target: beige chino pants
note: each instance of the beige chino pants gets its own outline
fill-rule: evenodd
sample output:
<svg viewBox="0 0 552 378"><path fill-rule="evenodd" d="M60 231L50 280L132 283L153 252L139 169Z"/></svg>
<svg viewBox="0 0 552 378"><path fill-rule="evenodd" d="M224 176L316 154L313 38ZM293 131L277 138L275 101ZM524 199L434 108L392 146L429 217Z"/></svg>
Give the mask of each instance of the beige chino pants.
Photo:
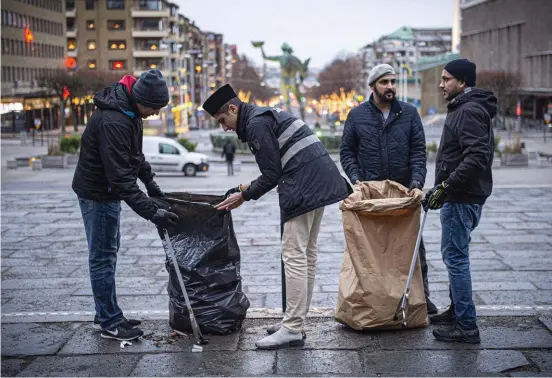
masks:
<svg viewBox="0 0 552 378"><path fill-rule="evenodd" d="M320 208L294 218L285 223L282 238L282 255L285 269L286 295L286 311L283 321L283 327L292 332L297 333L302 331L304 321L310 306L314 285L316 271L317 251L317 241L324 209Z"/></svg>

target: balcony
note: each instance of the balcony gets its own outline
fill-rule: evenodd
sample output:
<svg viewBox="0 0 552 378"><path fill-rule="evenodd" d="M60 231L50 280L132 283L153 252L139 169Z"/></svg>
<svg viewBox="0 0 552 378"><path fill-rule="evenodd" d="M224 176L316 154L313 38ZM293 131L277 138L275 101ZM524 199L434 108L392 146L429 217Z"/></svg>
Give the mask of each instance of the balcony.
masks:
<svg viewBox="0 0 552 378"><path fill-rule="evenodd" d="M70 57L75 57L76 59L77 55L77 51L76 49L74 50L68 50L67 52L67 56Z"/></svg>
<svg viewBox="0 0 552 378"><path fill-rule="evenodd" d="M66 18L75 18L76 16L76 7L71 7L73 8L66 8L66 10L65 14Z"/></svg>
<svg viewBox="0 0 552 378"><path fill-rule="evenodd" d="M152 68L146 67L148 68L139 67L135 67L133 72L133 76L138 77L143 73L151 69ZM163 76L164 77L168 77L169 71L165 69L160 69Z"/></svg>
<svg viewBox="0 0 552 378"><path fill-rule="evenodd" d="M77 29L75 28L71 28L73 29L67 29L66 32L66 37L69 38L76 38L77 36Z"/></svg>
<svg viewBox="0 0 552 378"><path fill-rule="evenodd" d="M146 47L138 46L136 46L133 51L133 57L136 58L166 58L168 54L167 49L162 50L164 49L153 50Z"/></svg>
<svg viewBox="0 0 552 378"><path fill-rule="evenodd" d="M135 38L167 38L169 34L168 30L152 29L137 29L133 28L132 31L132 37Z"/></svg>
<svg viewBox="0 0 552 378"><path fill-rule="evenodd" d="M136 7L131 10L131 14L133 18L167 18L171 16L170 9L166 8L148 7Z"/></svg>

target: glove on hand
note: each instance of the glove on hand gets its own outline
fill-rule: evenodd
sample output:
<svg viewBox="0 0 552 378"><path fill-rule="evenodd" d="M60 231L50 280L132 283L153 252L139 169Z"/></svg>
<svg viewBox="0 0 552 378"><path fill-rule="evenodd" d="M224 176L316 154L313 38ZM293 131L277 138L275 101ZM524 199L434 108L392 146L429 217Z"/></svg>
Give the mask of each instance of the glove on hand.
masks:
<svg viewBox="0 0 552 378"><path fill-rule="evenodd" d="M423 190L423 186L422 185L419 181L415 180L411 180L413 181L410 184L409 191L413 191L411 190L416 189Z"/></svg>
<svg viewBox="0 0 552 378"><path fill-rule="evenodd" d="M448 185L444 182L429 190L424 199L428 204L428 208L433 210L440 209L443 205L447 196Z"/></svg>
<svg viewBox="0 0 552 378"><path fill-rule="evenodd" d="M146 184L145 185L149 197L156 197L160 198L165 197L164 193L160 188L155 181L153 181L153 180Z"/></svg>
<svg viewBox="0 0 552 378"><path fill-rule="evenodd" d="M177 215L164 209L158 209L157 211L151 219L151 221L159 227L165 229L166 229L170 226L175 226L179 218Z"/></svg>

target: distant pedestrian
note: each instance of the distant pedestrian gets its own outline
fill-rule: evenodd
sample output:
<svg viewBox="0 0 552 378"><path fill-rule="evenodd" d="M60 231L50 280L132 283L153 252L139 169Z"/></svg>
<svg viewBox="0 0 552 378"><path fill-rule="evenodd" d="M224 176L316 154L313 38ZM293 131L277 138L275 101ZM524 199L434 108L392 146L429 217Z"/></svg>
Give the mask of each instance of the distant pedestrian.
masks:
<svg viewBox="0 0 552 378"><path fill-rule="evenodd" d="M235 145L230 138L227 138L222 151L222 157L225 157L227 165L227 168L228 176L233 176L234 174L233 164L234 156L236 151L236 147Z"/></svg>

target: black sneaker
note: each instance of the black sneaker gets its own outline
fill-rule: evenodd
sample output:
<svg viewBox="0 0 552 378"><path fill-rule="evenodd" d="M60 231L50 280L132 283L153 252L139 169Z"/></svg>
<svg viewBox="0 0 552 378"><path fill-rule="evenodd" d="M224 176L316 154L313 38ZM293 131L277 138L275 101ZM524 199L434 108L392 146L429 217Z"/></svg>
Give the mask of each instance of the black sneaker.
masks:
<svg viewBox="0 0 552 378"><path fill-rule="evenodd" d="M103 330L100 335L102 338L119 340L122 341L130 341L138 338L143 335L143 331L138 328L130 328L126 323L122 323L114 329L108 330Z"/></svg>
<svg viewBox="0 0 552 378"><path fill-rule="evenodd" d="M442 313L438 315L430 316L429 319L431 324L438 325L451 325L455 323L456 319L454 311L454 307L452 304L447 310Z"/></svg>
<svg viewBox="0 0 552 378"><path fill-rule="evenodd" d="M448 342L457 342L473 344L479 344L481 341L479 331L477 327L468 330L462 329L458 323L456 323L449 327L441 329L434 329L433 332L434 337L439 341Z"/></svg>
<svg viewBox="0 0 552 378"><path fill-rule="evenodd" d="M433 304L429 298L426 298L427 312L429 315L433 315L438 313L438 311L437 307Z"/></svg>
<svg viewBox="0 0 552 378"><path fill-rule="evenodd" d="M134 319L128 319L125 317L123 317L123 321L129 325L131 329L134 328L138 327L141 323L141 321ZM95 315L93 324L93 328L97 331L102 331L104 330L101 326L97 315Z"/></svg>

